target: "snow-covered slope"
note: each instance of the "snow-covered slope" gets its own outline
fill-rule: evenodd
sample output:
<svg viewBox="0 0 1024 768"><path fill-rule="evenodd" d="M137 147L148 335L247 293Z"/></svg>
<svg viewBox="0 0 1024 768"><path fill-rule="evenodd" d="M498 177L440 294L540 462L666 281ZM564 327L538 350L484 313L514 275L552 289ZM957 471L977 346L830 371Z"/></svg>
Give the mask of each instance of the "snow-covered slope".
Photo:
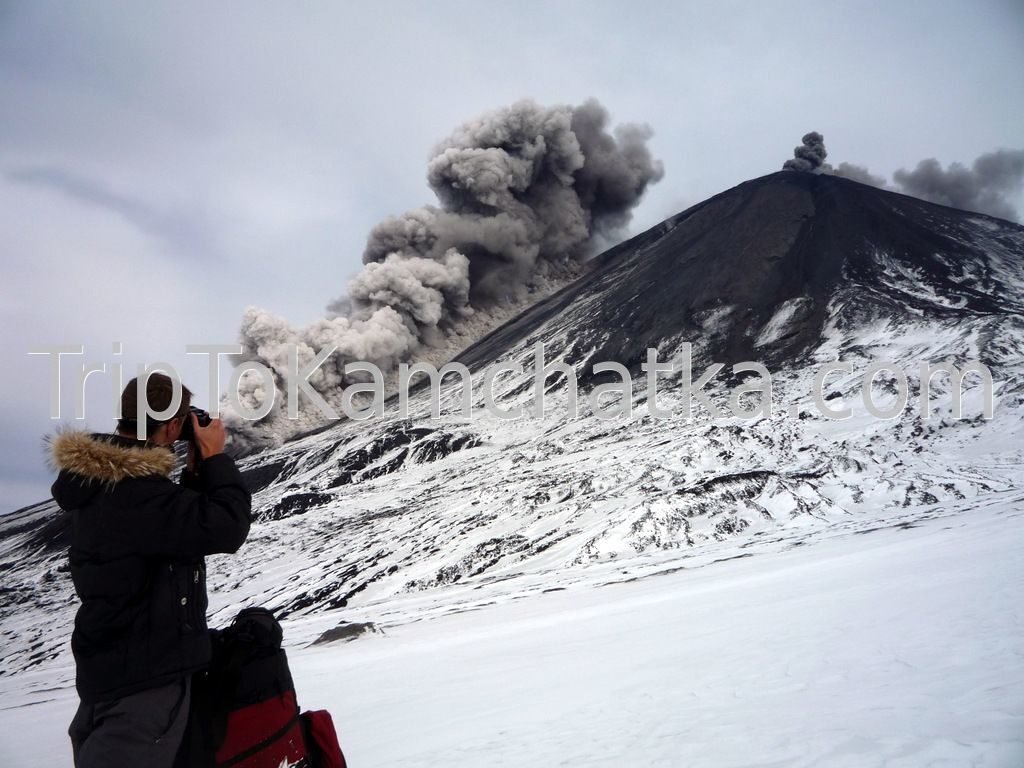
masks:
<svg viewBox="0 0 1024 768"><path fill-rule="evenodd" d="M567 386L553 377L547 382L548 416L507 421L480 413L469 420L457 414L459 387L445 387L442 418L433 420L425 390L413 395L407 420L394 415L364 423L345 422L244 461L260 518L239 556L210 559L212 623L225 623L240 606L259 602L281 612L293 643L300 644L343 622L371 622L388 633L412 622L551 590L636 579L731 557L779 551L820 539L948 514L955 508L968 525L972 509L996 499L1020 499L1024 380L1024 227L946 208L832 177L782 172L738 186L597 257L583 277L472 345L459 356L480 383L499 362L521 362L528 373L501 379L499 405L531 404L534 343L544 341L548 359L572 364L584 389L602 381L592 370L596 362L619 361L635 374L632 418L596 419L583 399L578 419L567 416ZM67 684L72 675L67 643L75 606L62 554L66 525L49 503L0 518L2 673ZM773 413L768 417L714 419L698 408L691 419L652 417L640 365L649 346L669 360L686 340L695 345L695 379L709 362L762 361L773 373ZM916 401L918 364L946 360L985 362L995 383L993 419L980 419L981 388L972 376L965 381L964 420L951 417L949 384L937 376L928 420L921 418ZM869 416L861 400L860 377L879 358L908 372L912 403L899 417L885 421ZM834 422L816 411L809 396L818 365L838 359L854 364L852 373L832 376L825 390L829 406L853 408L851 418ZM661 376L660 407L681 411L678 381ZM874 381L875 402L882 407L894 397L893 375L882 373ZM707 388L720 403L739 379L725 371Z"/></svg>
<svg viewBox="0 0 1024 768"><path fill-rule="evenodd" d="M1021 635L1024 561L1018 554L1024 497L1020 492L905 511L903 523L858 535L834 532L826 541L746 558L736 538L712 562L701 556L680 561L657 577L628 580L618 563L600 563L586 582L572 581L569 571L550 581L548 593L524 600L517 590L490 591L490 605L467 606L431 621L405 621L381 633L299 649L300 637L315 635L326 616L289 621L291 665L302 707L331 710L350 764L364 768L474 768L511 765L724 768L776 767L797 768L921 768L925 766L1013 768L1024 764L1024 640ZM73 690L56 684L60 669L46 669L0 680L0 764L44 768L70 765L70 746L63 734L78 702ZM392 603L416 602L428 593L415 593Z"/></svg>

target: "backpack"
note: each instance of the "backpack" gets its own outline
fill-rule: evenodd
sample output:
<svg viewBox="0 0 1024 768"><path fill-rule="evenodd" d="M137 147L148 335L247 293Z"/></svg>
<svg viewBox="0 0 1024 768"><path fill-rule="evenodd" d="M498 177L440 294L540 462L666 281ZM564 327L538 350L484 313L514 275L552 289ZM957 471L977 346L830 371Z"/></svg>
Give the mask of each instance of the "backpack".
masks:
<svg viewBox="0 0 1024 768"><path fill-rule="evenodd" d="M282 628L270 611L260 608L248 608L241 611L227 629L212 632L213 657L208 670L193 677L192 709L188 733L180 751L177 764L194 768L346 768L330 713L323 710L300 713L285 651L281 648Z"/></svg>

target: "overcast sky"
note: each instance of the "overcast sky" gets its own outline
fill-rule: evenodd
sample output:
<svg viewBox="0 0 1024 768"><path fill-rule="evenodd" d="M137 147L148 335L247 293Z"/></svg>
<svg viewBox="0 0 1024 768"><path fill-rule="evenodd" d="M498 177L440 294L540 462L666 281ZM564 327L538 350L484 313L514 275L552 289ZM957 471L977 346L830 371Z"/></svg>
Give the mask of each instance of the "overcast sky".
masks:
<svg viewBox="0 0 1024 768"><path fill-rule="evenodd" d="M528 96L545 105L599 98L617 122L646 122L656 131L651 146L667 173L635 212L633 233L738 182L777 170L805 131L823 132L832 162L856 162L886 176L925 157L966 162L997 147L1024 147L1024 6L1017 0L966 3L596 2L266 3L0 2L0 239L4 369L0 445L0 510L46 498L50 480L40 439L56 426L48 417L48 361L26 355L32 344L83 344L86 361L109 361L112 341L123 342L126 372L140 361L172 362L205 404L209 397L204 363L184 355L185 343L233 343L244 306L258 304L303 325L317 317L358 269L367 233L382 217L433 201L425 182L425 163L435 143L467 118ZM110 376L90 379L86 425L103 432L111 428L106 396ZM64 421L69 421L73 375L64 373Z"/></svg>

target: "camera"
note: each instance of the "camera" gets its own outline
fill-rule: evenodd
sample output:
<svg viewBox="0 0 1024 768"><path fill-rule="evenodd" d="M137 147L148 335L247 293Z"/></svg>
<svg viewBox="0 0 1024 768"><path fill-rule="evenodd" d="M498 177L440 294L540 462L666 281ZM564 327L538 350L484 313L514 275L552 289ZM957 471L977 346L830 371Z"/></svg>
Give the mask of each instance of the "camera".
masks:
<svg viewBox="0 0 1024 768"><path fill-rule="evenodd" d="M208 411L199 408L191 405L187 414L180 433L179 440L193 441L195 437L191 418L191 414L195 414L199 426L204 427L208 425L212 420Z"/></svg>

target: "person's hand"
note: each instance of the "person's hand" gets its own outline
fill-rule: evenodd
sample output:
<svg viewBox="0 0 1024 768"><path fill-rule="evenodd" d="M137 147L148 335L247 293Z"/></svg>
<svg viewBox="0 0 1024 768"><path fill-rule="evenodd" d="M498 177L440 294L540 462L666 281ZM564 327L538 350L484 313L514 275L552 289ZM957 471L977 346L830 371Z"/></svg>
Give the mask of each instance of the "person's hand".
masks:
<svg viewBox="0 0 1024 768"><path fill-rule="evenodd" d="M196 413L190 413L189 417L192 421L194 443L199 452L200 458L205 459L223 452L226 435L222 421L218 418L212 419L208 425L204 427L199 425Z"/></svg>

